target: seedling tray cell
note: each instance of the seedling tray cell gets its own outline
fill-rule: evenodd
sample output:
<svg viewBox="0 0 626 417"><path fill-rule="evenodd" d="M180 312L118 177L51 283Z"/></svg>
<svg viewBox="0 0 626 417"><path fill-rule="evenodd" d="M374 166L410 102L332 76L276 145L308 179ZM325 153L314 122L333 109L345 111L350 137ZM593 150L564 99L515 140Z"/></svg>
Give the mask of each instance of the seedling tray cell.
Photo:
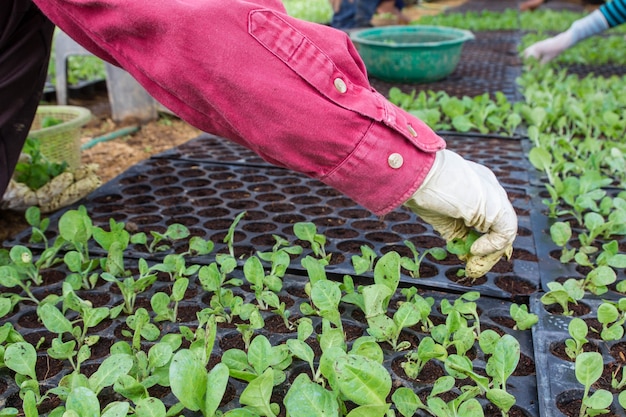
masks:
<svg viewBox="0 0 626 417"><path fill-rule="evenodd" d="M567 328L572 318L559 313L542 304L539 293L530 297L530 310L539 316L539 321L532 329L534 351L537 373L537 387L540 413L540 417L562 417L566 416L559 407L575 398L581 399L584 387L576 380L574 361L568 358L563 351L565 340L571 338ZM614 392L614 400L610 410L614 415L624 417L626 413L617 403L617 394L610 386L611 379L610 370L618 370L625 363L617 348L624 344L624 340L611 342L603 341L592 329L593 325L597 331L596 311L602 302L599 298L587 297L579 303L583 308L578 309L574 316L583 319L589 325L588 345L585 351L596 351L602 354L604 365L604 374L592 387L592 391L601 388Z"/></svg>

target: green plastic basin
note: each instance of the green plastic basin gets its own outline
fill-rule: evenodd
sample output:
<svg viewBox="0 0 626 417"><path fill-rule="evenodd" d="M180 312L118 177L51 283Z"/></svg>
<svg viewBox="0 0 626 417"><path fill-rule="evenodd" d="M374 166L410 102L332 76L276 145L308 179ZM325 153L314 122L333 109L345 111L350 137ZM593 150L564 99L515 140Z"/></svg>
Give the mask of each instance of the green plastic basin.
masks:
<svg viewBox="0 0 626 417"><path fill-rule="evenodd" d="M392 26L355 30L350 35L353 42L356 46L367 68L369 75L387 81L417 83L425 83L440 80L452 73L458 64L464 42L474 39L474 35L470 31L447 27L414 25L416 26Z"/></svg>

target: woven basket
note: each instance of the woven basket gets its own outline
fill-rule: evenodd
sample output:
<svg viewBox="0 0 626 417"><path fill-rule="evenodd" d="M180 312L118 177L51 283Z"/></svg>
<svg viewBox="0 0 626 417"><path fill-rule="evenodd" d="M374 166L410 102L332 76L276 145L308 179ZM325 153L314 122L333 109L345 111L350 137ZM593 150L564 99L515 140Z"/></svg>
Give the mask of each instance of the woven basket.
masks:
<svg viewBox="0 0 626 417"><path fill-rule="evenodd" d="M80 135L80 130L91 118L91 113L89 109L83 107L73 106L42 106L38 107L29 135L31 137L39 139L41 146L41 153L51 161L61 163L66 161L70 168L78 168L81 162ZM53 126L45 128L41 128L42 122L48 116L64 121L63 123Z"/></svg>

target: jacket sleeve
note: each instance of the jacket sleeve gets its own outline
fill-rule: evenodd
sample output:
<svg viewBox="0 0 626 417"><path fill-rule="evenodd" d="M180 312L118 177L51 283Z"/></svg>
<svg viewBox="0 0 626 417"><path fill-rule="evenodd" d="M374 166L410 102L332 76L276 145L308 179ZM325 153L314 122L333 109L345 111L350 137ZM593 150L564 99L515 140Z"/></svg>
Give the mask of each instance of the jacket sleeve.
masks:
<svg viewBox="0 0 626 417"><path fill-rule="evenodd" d="M96 55L125 69L139 81L153 97L189 123L200 129L232 140L249 148L271 163L303 173L337 189L377 214L385 214L407 200L420 185L433 163L434 152L444 148L444 141L420 120L393 105L370 86L364 65L346 34L329 27L299 20L287 15L280 0L35 0L38 6L64 31Z"/></svg>
<svg viewBox="0 0 626 417"><path fill-rule="evenodd" d="M623 24L626 20L626 0L613 0L605 3L600 8L600 10L606 19L610 27L614 27Z"/></svg>

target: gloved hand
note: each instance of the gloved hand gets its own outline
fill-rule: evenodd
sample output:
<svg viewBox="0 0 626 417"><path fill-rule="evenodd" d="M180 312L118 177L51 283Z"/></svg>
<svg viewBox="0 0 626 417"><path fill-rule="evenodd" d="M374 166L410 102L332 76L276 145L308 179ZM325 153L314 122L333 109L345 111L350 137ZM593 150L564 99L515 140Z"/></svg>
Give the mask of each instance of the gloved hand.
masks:
<svg viewBox="0 0 626 417"><path fill-rule="evenodd" d="M539 60L543 64L547 63L564 51L579 42L589 37L602 32L609 28L609 24L601 10L598 9L586 16L574 22L567 31L555 36L536 43L527 48L522 52L525 58L533 57Z"/></svg>
<svg viewBox="0 0 626 417"><path fill-rule="evenodd" d="M535 43L524 50L523 53L524 58L536 58L540 63L544 64L550 61L574 44L573 33L569 30L558 35Z"/></svg>
<svg viewBox="0 0 626 417"><path fill-rule="evenodd" d="M447 241L457 238L465 238L472 229L484 234L472 244L470 250L471 254L467 260L466 275L472 278L480 277L490 270L503 255L510 257L512 250L512 245L517 233L517 217L504 189L500 185L492 171L482 165L466 160L448 149L437 152L434 164L422 185L405 204L408 207L429 224Z"/></svg>

